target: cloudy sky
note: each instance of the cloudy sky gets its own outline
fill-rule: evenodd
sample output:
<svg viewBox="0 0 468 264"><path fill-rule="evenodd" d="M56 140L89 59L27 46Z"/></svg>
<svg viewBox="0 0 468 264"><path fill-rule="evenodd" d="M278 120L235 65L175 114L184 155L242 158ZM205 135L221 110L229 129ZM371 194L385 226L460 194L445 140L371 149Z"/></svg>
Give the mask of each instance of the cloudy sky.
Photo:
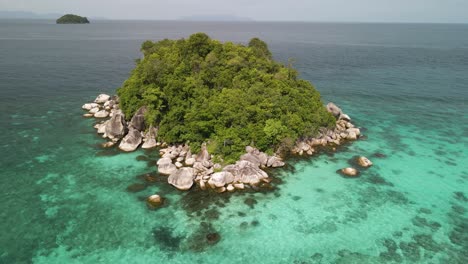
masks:
<svg viewBox="0 0 468 264"><path fill-rule="evenodd" d="M231 15L250 18L261 21L339 21L362 22L456 22L468 23L468 0L0 0L0 11L30 11L38 13L73 13L90 17L104 17L112 19L155 19L159 20L176 19L189 16L210 15Z"/></svg>

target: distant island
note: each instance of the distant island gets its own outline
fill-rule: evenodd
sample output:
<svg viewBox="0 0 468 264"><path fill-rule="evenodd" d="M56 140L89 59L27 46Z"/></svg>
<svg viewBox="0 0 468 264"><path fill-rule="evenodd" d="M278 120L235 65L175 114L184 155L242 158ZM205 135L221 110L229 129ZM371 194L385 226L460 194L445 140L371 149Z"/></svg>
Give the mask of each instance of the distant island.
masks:
<svg viewBox="0 0 468 264"><path fill-rule="evenodd" d="M59 24L88 24L90 23L88 19L85 17L83 17L76 15L71 14L67 14L57 19L56 23Z"/></svg>

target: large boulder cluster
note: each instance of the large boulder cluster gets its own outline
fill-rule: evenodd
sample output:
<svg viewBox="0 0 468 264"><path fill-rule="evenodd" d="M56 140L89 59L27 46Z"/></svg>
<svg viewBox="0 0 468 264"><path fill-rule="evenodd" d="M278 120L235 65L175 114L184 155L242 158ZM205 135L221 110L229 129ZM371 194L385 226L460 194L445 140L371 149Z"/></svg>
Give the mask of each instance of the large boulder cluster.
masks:
<svg viewBox="0 0 468 264"><path fill-rule="evenodd" d="M181 145L171 146L157 141L158 128L145 124L146 107L140 107L128 123L126 119L124 113L119 109L119 97L101 94L91 103L84 104L82 108L87 111L84 117L94 117L99 120L94 126L103 137L110 140L102 145L107 148L113 146L119 142L119 149L128 152L136 150L140 146L145 149L160 147L160 158L157 162L158 173L168 176L168 183L180 190L190 190L195 183L202 190L212 189L217 192L231 192L251 187L255 188L263 182L270 182L269 175L262 169L281 167L285 165L281 157L275 155L271 156L251 146L246 147L245 152L235 164L231 164L224 166L214 161L214 157L209 153L205 143L198 154L193 154L188 145ZM361 134L360 129L355 127L351 122L351 118L333 103L329 103L325 108L337 118L336 125L333 129L321 128L317 137L297 141L291 152L297 155L313 155L318 147L330 145L336 146L345 141L358 139ZM358 176L359 171L353 168L345 168L339 171L344 175L352 177ZM365 168L372 166L372 162L364 157L359 157L358 164ZM160 203L157 196L147 202L153 206Z"/></svg>
<svg viewBox="0 0 468 264"><path fill-rule="evenodd" d="M89 112L83 115L86 117L94 117L98 119L98 122L94 126L99 134L102 134L102 137L110 140L102 145L105 147L112 147L120 141L119 145L119 149L128 152L136 150L141 144L144 149L153 148L162 144L156 141L157 135L157 128L151 126L147 127L144 118L146 111L146 107L141 107L130 120L130 122L126 122L124 113L120 110L119 103L119 98L116 96L110 96L106 94L99 94L92 103L86 103L81 108Z"/></svg>
<svg viewBox="0 0 468 264"><path fill-rule="evenodd" d="M188 190L196 183L202 190L213 189L218 192L233 191L237 189L242 189L259 185L262 182L269 182L267 173L261 169L269 167L280 167L285 165L281 158L276 156L270 156L250 146L246 147L246 154L242 155L239 161L234 164L228 165L223 168L222 165L213 161L213 156L209 154L205 143L203 144L201 150L198 154L192 154L188 145L171 146L160 150L161 157L157 162L159 174L169 175L167 182L180 190Z"/></svg>
<svg viewBox="0 0 468 264"><path fill-rule="evenodd" d="M292 150L292 154L305 155L303 154L312 155L316 152L316 148L318 147L330 145L339 145L346 141L353 140L357 140L361 134L360 129L355 127L351 122L351 118L346 114L344 114L340 108L333 103L328 103L326 109L337 118L336 125L333 129L321 128L317 136L313 138L309 138L298 141Z"/></svg>

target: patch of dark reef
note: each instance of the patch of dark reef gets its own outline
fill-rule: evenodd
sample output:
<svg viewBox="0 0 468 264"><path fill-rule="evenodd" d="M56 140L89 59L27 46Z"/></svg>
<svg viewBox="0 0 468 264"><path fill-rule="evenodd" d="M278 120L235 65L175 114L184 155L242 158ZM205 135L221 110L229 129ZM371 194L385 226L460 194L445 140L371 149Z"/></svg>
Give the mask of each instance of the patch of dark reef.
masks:
<svg viewBox="0 0 468 264"><path fill-rule="evenodd" d="M381 158L385 158L388 156L380 152L377 152L373 154L372 157Z"/></svg>
<svg viewBox="0 0 468 264"><path fill-rule="evenodd" d="M136 183L129 185L126 190L129 192L135 193L136 192L140 192L146 189L148 185L143 183Z"/></svg>
<svg viewBox="0 0 468 264"><path fill-rule="evenodd" d="M211 223L207 222L201 222L199 228L192 234L187 238L187 245L186 245L189 250L197 252L201 252L207 249L207 248L216 244L221 240L221 236L219 232L215 229Z"/></svg>
<svg viewBox="0 0 468 264"><path fill-rule="evenodd" d="M180 250L181 246L181 244L183 241L185 237L174 234L174 230L172 228L166 227L159 227L154 229L153 230L153 236L156 242L162 250L163 249L169 251L176 251Z"/></svg>
<svg viewBox="0 0 468 264"><path fill-rule="evenodd" d="M438 230L441 226L441 224L437 222L428 220L425 218L418 216L417 216L412 219L413 226L414 225L423 228L428 228L432 231L434 232Z"/></svg>
<svg viewBox="0 0 468 264"><path fill-rule="evenodd" d="M375 173L371 173L370 175L366 175L366 177L360 177L360 180L373 184L378 185L382 185L392 187L395 185L393 183L389 182L383 177Z"/></svg>

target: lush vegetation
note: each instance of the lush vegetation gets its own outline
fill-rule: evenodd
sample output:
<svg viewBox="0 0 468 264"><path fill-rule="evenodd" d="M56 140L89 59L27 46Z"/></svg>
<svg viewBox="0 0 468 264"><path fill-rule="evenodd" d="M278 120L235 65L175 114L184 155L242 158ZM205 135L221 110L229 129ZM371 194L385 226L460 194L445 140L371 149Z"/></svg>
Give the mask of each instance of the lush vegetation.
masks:
<svg viewBox="0 0 468 264"><path fill-rule="evenodd" d="M56 23L59 24L86 24L90 23L89 20L85 17L83 17L71 14L66 14L68 15L65 15L56 20Z"/></svg>
<svg viewBox="0 0 468 264"><path fill-rule="evenodd" d="M210 39L205 33L197 33L187 39L175 40L164 40L157 42L146 41L141 46L144 58L137 60L137 64L130 77L118 91L121 107L128 119L132 116L138 108L144 105L148 106L147 121L159 126L159 138L169 143L181 143L188 142L195 151L202 142L209 142L209 150L213 153L222 155L229 160L237 159L247 145L253 145L264 151L273 151L280 147L290 146L300 137L314 136L319 127L334 125L335 119L326 110L320 99L320 95L309 82L298 78L298 73L290 65L286 66L274 61L266 43L257 38L251 39L247 46L228 42L224 43Z"/></svg>

